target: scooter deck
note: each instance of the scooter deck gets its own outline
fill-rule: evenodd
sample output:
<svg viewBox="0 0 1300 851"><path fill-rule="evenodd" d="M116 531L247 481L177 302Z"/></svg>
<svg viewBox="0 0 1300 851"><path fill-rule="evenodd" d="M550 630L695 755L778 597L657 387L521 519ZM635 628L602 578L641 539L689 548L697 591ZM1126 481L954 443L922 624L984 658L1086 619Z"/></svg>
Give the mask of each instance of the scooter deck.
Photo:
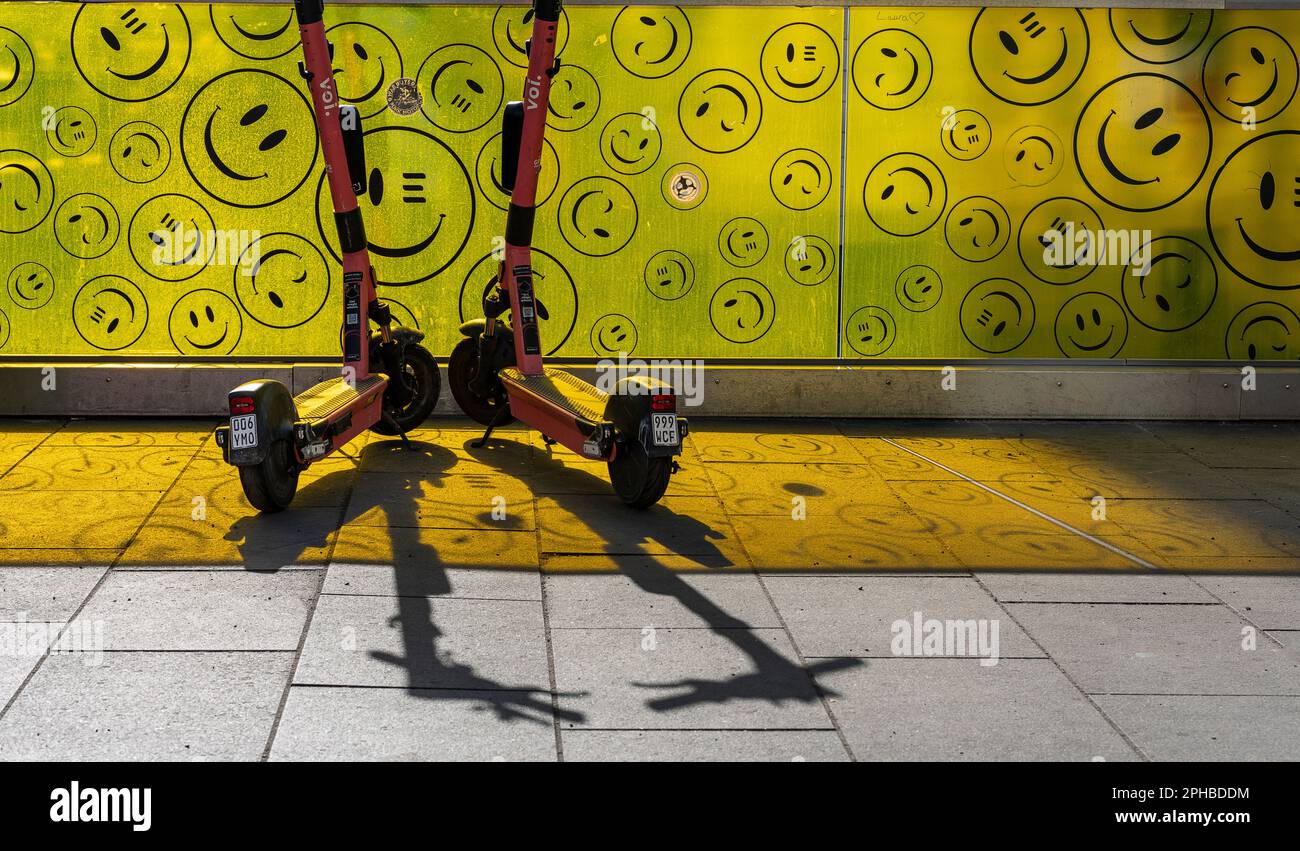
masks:
<svg viewBox="0 0 1300 851"><path fill-rule="evenodd" d="M608 394L596 387L562 370L543 366L543 373L538 375L525 375L516 368L509 367L500 371L500 376L510 396L522 392L544 400L577 418L592 424L599 423L604 419L604 412Z"/></svg>
<svg viewBox="0 0 1300 851"><path fill-rule="evenodd" d="M316 385L295 397L295 404L300 418L314 423L329 419L340 411L348 407L358 399L384 387L386 379L379 375L372 375L355 383L355 386L342 377L331 379Z"/></svg>

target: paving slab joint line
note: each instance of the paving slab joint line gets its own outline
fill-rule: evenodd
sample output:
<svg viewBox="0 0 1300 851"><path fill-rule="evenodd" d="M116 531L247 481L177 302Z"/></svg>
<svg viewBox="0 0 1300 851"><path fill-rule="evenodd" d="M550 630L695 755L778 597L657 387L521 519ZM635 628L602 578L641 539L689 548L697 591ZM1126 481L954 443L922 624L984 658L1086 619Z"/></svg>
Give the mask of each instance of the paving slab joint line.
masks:
<svg viewBox="0 0 1300 851"><path fill-rule="evenodd" d="M1029 630L1026 626L1019 621L1003 602L999 600L979 576L975 575L973 579L1002 611L1010 621L1026 635L1068 682L1132 750L1143 762L1152 762L1151 758L1105 710L1096 701L1093 696L1084 689L1047 650Z"/></svg>
<svg viewBox="0 0 1300 851"><path fill-rule="evenodd" d="M1004 500L1034 515L1114 553L1148 570L1164 573L1164 569L1098 537L1092 535L989 486L937 461L885 437L880 437L879 440L936 466L987 492Z"/></svg>
<svg viewBox="0 0 1300 851"><path fill-rule="evenodd" d="M315 592L312 596L289 671L273 718L271 727L259 761L268 763L278 731L305 647L305 643L320 599L322 595L339 536L338 530L342 529L352 500L358 476L355 470L348 484L345 498L338 508L335 534L328 545L322 570L316 571L317 577ZM353 459L344 452L342 454L358 463L358 459Z"/></svg>
<svg viewBox="0 0 1300 851"><path fill-rule="evenodd" d="M1286 647L1278 638L1270 634L1271 630L1266 630L1236 607L1229 603L1225 599L1208 588L1194 575L1183 573L1191 582L1243 621L1255 629L1257 634L1262 633L1267 639L1280 648Z"/></svg>
<svg viewBox="0 0 1300 851"><path fill-rule="evenodd" d="M796 659L806 676L850 761L855 762L859 761L830 706L828 698L814 676L808 672L807 660L768 588L763 576L756 569L751 568L750 572L757 580L785 635L795 652ZM742 539L737 535L737 540L752 566L754 561ZM728 516L728 523L735 529Z"/></svg>
<svg viewBox="0 0 1300 851"><path fill-rule="evenodd" d="M543 556L541 543L542 537L542 524L535 521L533 530L537 555L537 570L541 599L541 606L543 618L543 635L547 659L548 679L551 695L553 737L557 762L565 762L564 756L560 715L559 698L549 606L549 597L547 592L548 578L542 566ZM531 501L534 517L538 517L538 495L533 492Z"/></svg>
<svg viewBox="0 0 1300 851"><path fill-rule="evenodd" d="M59 646L63 636L72 628L92 597L96 594L118 567L121 561L144 527L180 480L186 470L206 444L206 440L195 447L184 467L165 491L160 492L158 498L117 553L93 586L66 621L53 641L49 643L44 652L24 678L7 702L0 709L0 722L5 717L50 656L52 649ZM54 434L66 428L71 420L65 420L61 428L49 433L29 452L27 457Z"/></svg>

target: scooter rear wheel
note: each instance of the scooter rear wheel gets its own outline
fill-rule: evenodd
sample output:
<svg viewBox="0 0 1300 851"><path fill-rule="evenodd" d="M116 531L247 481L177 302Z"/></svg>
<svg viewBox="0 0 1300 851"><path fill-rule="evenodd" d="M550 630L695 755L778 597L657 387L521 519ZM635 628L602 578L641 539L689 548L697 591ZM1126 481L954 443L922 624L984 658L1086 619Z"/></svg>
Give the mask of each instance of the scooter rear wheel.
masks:
<svg viewBox="0 0 1300 851"><path fill-rule="evenodd" d="M291 446L287 440L279 439L272 443L264 460L258 464L239 468L240 480L247 499L258 510L267 513L281 512L289 506L295 495L299 477L299 471Z"/></svg>
<svg viewBox="0 0 1300 851"><path fill-rule="evenodd" d="M615 458L608 463L611 482L616 492L623 502L633 508L644 509L658 502L666 491L671 475L671 457L650 457L639 443L629 443L620 446Z"/></svg>
<svg viewBox="0 0 1300 851"><path fill-rule="evenodd" d="M403 354L403 376L393 377L392 380L404 380L411 392L410 401L400 410L392 413L391 421L386 418L381 420L371 427L373 432L386 436L395 436L418 428L430 415L438 400L441 388L441 380L437 363L431 354L422 346L412 344L405 347Z"/></svg>
<svg viewBox="0 0 1300 851"><path fill-rule="evenodd" d="M492 382L495 392L485 397L475 392L470 385L477 374L479 365L479 353L478 338L463 338L454 348L448 361L448 379L452 393L462 411L477 422L486 426L496 422L498 426L513 422L514 418L497 421L494 417L509 404L498 380Z"/></svg>

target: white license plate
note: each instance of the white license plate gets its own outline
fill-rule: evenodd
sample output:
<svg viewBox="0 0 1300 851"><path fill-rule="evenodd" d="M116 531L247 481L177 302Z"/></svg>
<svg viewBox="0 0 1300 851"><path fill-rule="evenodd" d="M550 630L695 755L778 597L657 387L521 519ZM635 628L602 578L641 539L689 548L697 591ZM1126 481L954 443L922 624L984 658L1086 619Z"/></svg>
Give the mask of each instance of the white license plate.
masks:
<svg viewBox="0 0 1300 851"><path fill-rule="evenodd" d="M655 446L664 447L676 447L679 443L679 434L676 414L652 413L652 441Z"/></svg>
<svg viewBox="0 0 1300 851"><path fill-rule="evenodd" d="M256 415L231 416L230 423L231 448L236 450L257 448L258 442L256 420Z"/></svg>

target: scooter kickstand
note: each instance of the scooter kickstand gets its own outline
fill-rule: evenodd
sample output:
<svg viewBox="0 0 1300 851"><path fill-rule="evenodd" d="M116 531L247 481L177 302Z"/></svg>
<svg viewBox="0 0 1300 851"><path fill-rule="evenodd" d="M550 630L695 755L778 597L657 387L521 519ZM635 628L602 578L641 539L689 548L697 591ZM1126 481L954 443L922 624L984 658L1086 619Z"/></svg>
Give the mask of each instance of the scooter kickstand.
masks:
<svg viewBox="0 0 1300 851"><path fill-rule="evenodd" d="M413 449L412 445L409 440L405 430L397 422L390 412L384 411L381 418L396 430L405 450L409 451Z"/></svg>
<svg viewBox="0 0 1300 851"><path fill-rule="evenodd" d="M482 448L490 437L496 427L506 421L511 417L509 406L502 406L493 417L482 437L470 444L472 448Z"/></svg>

